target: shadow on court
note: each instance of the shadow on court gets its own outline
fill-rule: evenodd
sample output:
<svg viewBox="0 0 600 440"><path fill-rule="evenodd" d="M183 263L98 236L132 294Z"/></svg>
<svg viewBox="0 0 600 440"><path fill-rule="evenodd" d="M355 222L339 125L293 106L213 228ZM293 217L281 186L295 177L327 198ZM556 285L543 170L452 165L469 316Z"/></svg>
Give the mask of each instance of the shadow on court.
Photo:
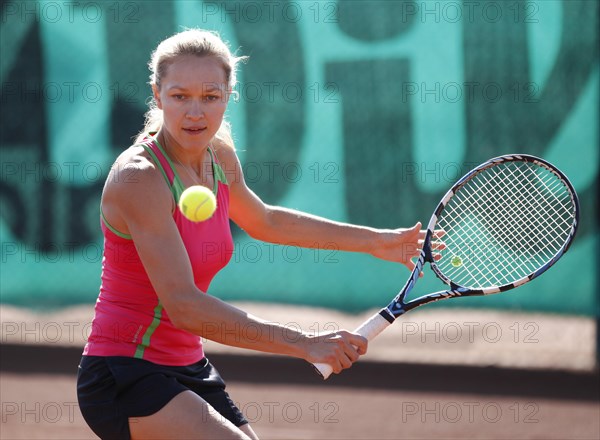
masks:
<svg viewBox="0 0 600 440"><path fill-rule="evenodd" d="M228 383L228 389L233 399L244 412L262 439L366 439L495 438L596 439L600 437L600 384L597 372L570 372L482 367L405 364L363 361L341 375L323 382L306 362L277 356L220 354L209 356ZM13 344L3 344L0 352L2 419L0 439L84 439L96 438L85 424L77 407L75 389L76 368L81 352L80 347L67 347Z"/></svg>

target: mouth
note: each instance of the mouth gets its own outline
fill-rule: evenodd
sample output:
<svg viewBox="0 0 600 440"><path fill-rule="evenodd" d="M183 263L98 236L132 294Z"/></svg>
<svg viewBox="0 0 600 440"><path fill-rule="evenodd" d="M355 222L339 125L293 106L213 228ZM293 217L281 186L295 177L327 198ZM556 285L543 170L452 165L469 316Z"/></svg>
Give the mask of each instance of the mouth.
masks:
<svg viewBox="0 0 600 440"><path fill-rule="evenodd" d="M200 134L206 130L206 127L184 127L183 130L184 131L189 134L194 135Z"/></svg>

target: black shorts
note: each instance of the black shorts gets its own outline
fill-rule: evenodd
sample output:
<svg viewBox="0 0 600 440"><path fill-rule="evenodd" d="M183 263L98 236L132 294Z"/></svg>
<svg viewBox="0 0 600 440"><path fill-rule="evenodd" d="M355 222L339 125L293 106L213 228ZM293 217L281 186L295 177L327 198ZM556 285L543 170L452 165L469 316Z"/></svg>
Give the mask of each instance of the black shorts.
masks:
<svg viewBox="0 0 600 440"><path fill-rule="evenodd" d="M83 356L79 365L77 386L78 400L83 417L92 430L102 439L130 439L128 418L148 416L155 413L181 392L188 390L193 391L213 407L219 413L238 427L248 423L240 411L231 400L225 389L225 384L218 372L206 358L190 366L165 366L139 359L127 357L119 357Z"/></svg>

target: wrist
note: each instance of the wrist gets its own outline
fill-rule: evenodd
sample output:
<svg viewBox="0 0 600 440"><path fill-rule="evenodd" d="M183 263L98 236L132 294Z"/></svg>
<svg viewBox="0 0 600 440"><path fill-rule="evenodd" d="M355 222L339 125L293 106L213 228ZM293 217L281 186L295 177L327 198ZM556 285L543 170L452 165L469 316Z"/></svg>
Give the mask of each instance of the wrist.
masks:
<svg viewBox="0 0 600 440"><path fill-rule="evenodd" d="M385 247L388 230L382 229L370 229L369 232L368 238L365 244L365 248L364 252L372 255L378 250Z"/></svg>
<svg viewBox="0 0 600 440"><path fill-rule="evenodd" d="M273 332L272 335L275 335L275 339L271 339L271 343L274 343L275 352L297 358L306 359L309 345L310 335L297 327L293 326L278 324L274 324Z"/></svg>
<svg viewBox="0 0 600 440"><path fill-rule="evenodd" d="M293 355L301 359L308 361L310 357L310 348L314 341L314 336L303 331L301 331L297 336L296 342L293 344L295 352Z"/></svg>
<svg viewBox="0 0 600 440"><path fill-rule="evenodd" d="M374 253L381 245L382 241L382 230L365 226L352 226L350 230L343 236L349 239L341 245L338 243L334 243L338 250L347 251L370 254Z"/></svg>
<svg viewBox="0 0 600 440"><path fill-rule="evenodd" d="M291 344L290 350L291 350L290 355L294 357L300 358L308 361L311 357L311 348L315 341L314 340L315 336L301 331L294 335L293 340L290 340Z"/></svg>

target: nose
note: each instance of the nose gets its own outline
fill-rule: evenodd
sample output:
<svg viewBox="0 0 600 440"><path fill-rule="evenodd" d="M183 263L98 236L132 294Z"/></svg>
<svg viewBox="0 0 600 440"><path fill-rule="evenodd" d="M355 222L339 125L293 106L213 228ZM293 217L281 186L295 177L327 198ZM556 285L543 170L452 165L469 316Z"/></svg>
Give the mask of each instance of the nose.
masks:
<svg viewBox="0 0 600 440"><path fill-rule="evenodd" d="M186 118L192 120L198 120L203 118L204 116L204 112L202 104L199 100L194 99L190 101L190 105L187 110L186 114Z"/></svg>

